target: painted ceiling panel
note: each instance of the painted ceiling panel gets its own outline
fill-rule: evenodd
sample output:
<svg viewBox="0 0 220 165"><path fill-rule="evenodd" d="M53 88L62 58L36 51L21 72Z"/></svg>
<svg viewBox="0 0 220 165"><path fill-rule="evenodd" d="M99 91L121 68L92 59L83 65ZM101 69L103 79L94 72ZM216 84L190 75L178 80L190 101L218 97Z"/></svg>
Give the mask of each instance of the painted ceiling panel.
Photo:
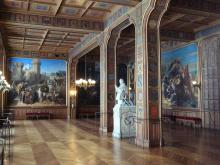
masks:
<svg viewBox="0 0 220 165"><path fill-rule="evenodd" d="M64 7L62 10L62 14L73 15L79 15L79 14L81 10L82 9L71 7Z"/></svg>
<svg viewBox="0 0 220 165"><path fill-rule="evenodd" d="M112 4L108 3L100 2L98 2L96 3L92 6L98 8L103 9L110 9L114 6Z"/></svg>
<svg viewBox="0 0 220 165"><path fill-rule="evenodd" d="M43 11L48 12L50 8L50 6L45 4L33 3L31 5L31 10L39 11Z"/></svg>
<svg viewBox="0 0 220 165"><path fill-rule="evenodd" d="M4 1L4 5L7 7L19 9L27 9L28 7L28 3L26 2L20 1L11 0L7 1Z"/></svg>
<svg viewBox="0 0 220 165"><path fill-rule="evenodd" d="M56 4L56 0L32 0L32 2L38 2L41 3L39 2L43 3L54 4Z"/></svg>
<svg viewBox="0 0 220 165"><path fill-rule="evenodd" d="M65 4L77 6L84 6L84 4L88 1L86 0L66 0Z"/></svg>

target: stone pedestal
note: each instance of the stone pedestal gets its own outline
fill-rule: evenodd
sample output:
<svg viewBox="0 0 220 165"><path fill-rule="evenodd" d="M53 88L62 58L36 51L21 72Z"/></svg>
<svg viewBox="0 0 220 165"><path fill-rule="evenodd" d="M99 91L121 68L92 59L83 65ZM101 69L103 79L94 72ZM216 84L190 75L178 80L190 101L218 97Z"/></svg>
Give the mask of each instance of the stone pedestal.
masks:
<svg viewBox="0 0 220 165"><path fill-rule="evenodd" d="M114 123L114 127L113 131L112 136L116 138L124 138L135 137L136 135L136 110L135 106L125 106L117 104L116 104L113 110L114 115L113 116Z"/></svg>

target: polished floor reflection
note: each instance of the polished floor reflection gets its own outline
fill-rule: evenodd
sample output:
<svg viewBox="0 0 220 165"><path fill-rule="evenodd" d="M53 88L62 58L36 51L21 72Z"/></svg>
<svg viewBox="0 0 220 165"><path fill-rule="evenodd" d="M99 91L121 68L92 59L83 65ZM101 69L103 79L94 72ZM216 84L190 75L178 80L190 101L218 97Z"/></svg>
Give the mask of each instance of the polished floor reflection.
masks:
<svg viewBox="0 0 220 165"><path fill-rule="evenodd" d="M146 165L173 165L180 164L185 165L187 164L216 165L220 164L220 134L216 132L204 131L200 129L191 129L180 127L166 126L163 131L165 136L166 146L162 148L143 149L126 140L121 141L116 139L112 139L111 134L107 136L98 133L98 124L93 121L78 121L50 120L41 120L35 121L27 120L25 121L15 121L16 126L13 131L14 135L12 142L11 157L6 159L6 164L19 165L108 165Z"/></svg>

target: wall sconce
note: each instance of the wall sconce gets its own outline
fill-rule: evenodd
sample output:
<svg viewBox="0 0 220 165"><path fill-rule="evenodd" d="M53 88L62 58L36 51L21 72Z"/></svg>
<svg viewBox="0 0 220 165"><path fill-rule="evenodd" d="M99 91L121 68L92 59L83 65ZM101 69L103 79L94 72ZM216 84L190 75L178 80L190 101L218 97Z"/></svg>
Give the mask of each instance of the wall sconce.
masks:
<svg viewBox="0 0 220 165"><path fill-rule="evenodd" d="M72 97L76 97L77 93L77 90L70 90L70 96Z"/></svg>
<svg viewBox="0 0 220 165"><path fill-rule="evenodd" d="M195 81L192 81L193 88L194 87L200 88L201 86L201 84L194 80Z"/></svg>

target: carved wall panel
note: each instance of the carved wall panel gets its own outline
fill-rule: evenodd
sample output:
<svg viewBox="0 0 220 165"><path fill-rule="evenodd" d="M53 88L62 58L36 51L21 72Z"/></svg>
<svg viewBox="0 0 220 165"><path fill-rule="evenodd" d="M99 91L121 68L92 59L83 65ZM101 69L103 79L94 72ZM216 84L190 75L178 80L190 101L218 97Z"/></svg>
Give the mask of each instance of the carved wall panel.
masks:
<svg viewBox="0 0 220 165"><path fill-rule="evenodd" d="M203 94L203 109L207 111L210 111L219 110L220 92L220 70L219 72L220 66L220 56L219 58L220 50L220 37L215 37L208 39L204 40L201 44L202 54L203 54L202 59L202 66L203 76L202 74L203 80L203 86L202 84L203 91L202 96Z"/></svg>
<svg viewBox="0 0 220 165"><path fill-rule="evenodd" d="M216 128L220 129L220 109L219 111L220 105L220 55L219 57L220 51L220 36L213 36L215 37L208 38L202 41L200 47L202 55L202 105L204 113L203 120L204 127L212 128Z"/></svg>

